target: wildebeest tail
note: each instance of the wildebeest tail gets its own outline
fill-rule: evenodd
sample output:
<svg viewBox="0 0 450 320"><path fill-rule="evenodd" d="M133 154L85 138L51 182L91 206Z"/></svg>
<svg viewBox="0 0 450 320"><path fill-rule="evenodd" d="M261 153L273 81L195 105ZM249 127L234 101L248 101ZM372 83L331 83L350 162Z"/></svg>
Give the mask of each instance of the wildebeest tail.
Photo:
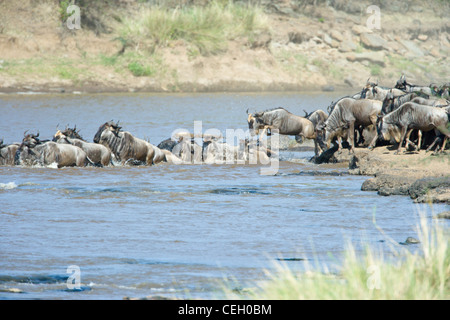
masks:
<svg viewBox="0 0 450 320"><path fill-rule="evenodd" d="M86 166L90 166L99 167L103 168L104 167L100 162L96 163L91 160L87 155L86 157Z"/></svg>

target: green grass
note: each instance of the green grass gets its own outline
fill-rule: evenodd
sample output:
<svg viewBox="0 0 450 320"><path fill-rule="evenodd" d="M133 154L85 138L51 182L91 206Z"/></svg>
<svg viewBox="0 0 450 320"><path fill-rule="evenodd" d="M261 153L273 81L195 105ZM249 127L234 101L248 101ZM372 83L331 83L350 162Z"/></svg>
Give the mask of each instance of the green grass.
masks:
<svg viewBox="0 0 450 320"><path fill-rule="evenodd" d="M140 62L136 61L133 61L128 64L128 68L133 75L136 76L150 76L154 74L156 72L153 70L148 66L144 65Z"/></svg>
<svg viewBox="0 0 450 320"><path fill-rule="evenodd" d="M184 41L198 50L203 55L216 54L227 50L227 41L242 36L250 36L256 32L267 29L264 13L260 7L248 5L239 5L232 2L212 1L205 6L191 6L171 10L166 8L154 6L143 9L139 15L122 19L123 23L119 29L120 36L135 48L144 49L152 53L158 48L167 46L171 41Z"/></svg>
<svg viewBox="0 0 450 320"><path fill-rule="evenodd" d="M412 72L416 71L420 69L416 62L414 60L410 60L406 58L399 56L395 56L389 55L388 58L391 65L395 68L399 70L408 71L412 71Z"/></svg>
<svg viewBox="0 0 450 320"><path fill-rule="evenodd" d="M380 65L376 64L371 64L369 65L370 73L373 76L378 76L382 74L382 67Z"/></svg>
<svg viewBox="0 0 450 320"><path fill-rule="evenodd" d="M401 246L393 242L394 258L390 252L387 259L382 249L376 249L366 246L365 252L362 256L358 256L353 246L349 243L342 264L338 273L322 272L317 271L309 265L305 265L307 271L301 272L294 272L284 265L279 265L275 272L267 272L270 279L257 284L252 288L237 293L226 289L225 294L228 299L292 300L303 299L336 300L375 299L389 300L402 299L450 299L450 253L448 229L444 227L434 218L431 224L422 213L417 228L417 236L420 241L420 245L408 246Z"/></svg>
<svg viewBox="0 0 450 320"><path fill-rule="evenodd" d="M82 77L90 74L89 70L81 66L86 60L77 60L57 58L58 59L42 58L29 58L31 59L26 59L4 60L3 67L0 71L6 74L20 78L26 79L28 76L38 75L42 77L55 77L66 80L78 80Z"/></svg>

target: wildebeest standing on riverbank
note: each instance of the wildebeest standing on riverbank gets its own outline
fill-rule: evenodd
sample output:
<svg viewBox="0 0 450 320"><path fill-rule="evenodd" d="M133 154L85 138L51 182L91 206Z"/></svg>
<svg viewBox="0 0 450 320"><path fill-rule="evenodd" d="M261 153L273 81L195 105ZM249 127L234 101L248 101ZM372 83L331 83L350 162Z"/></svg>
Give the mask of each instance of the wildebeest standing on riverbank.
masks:
<svg viewBox="0 0 450 320"><path fill-rule="evenodd" d="M376 125L377 117L381 112L382 106L382 102L377 100L364 99L358 100L346 97L339 100L336 104L332 112L325 123L325 127L326 133L325 137L327 148L329 148L332 140L339 137L347 137L348 142L350 145L350 152L354 154L354 131L356 127L361 126L366 127L370 125ZM375 134L369 145L369 148L374 148L377 138L377 134Z"/></svg>
<svg viewBox="0 0 450 320"><path fill-rule="evenodd" d="M389 140L392 135L401 135L397 138L399 145L396 154L401 150L402 144L406 136L414 129L420 130L424 132L436 129L444 135L444 139L442 147L440 151L444 150L447 139L450 138L449 118L446 110L442 108L421 105L410 102L404 104L394 111L381 118L378 125L378 131L385 140Z"/></svg>

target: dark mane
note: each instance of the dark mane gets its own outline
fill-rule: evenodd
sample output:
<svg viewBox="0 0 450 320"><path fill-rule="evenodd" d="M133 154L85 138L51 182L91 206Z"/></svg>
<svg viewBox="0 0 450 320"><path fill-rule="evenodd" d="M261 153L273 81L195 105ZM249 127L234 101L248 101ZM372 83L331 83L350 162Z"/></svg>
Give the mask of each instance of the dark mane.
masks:
<svg viewBox="0 0 450 320"><path fill-rule="evenodd" d="M85 141L81 136L79 133L79 129L77 132L76 126L73 128L67 128L61 133L63 134L69 138L83 140L81 141Z"/></svg>
<svg viewBox="0 0 450 320"><path fill-rule="evenodd" d="M274 107L276 108L269 109L264 111L258 112L255 113L254 116L259 117L263 115L263 114L267 112L271 112L277 110L283 110L289 113L290 113L289 111L282 107Z"/></svg>

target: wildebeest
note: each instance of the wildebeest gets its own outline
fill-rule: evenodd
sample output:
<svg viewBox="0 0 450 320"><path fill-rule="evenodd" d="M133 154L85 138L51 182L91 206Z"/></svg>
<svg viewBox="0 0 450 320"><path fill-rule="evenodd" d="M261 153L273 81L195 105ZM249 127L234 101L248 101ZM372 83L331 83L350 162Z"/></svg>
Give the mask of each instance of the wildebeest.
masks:
<svg viewBox="0 0 450 320"><path fill-rule="evenodd" d="M204 137L203 141L202 152L202 158L205 163L209 164L213 164L234 163L238 160L245 160L239 156L243 149L242 145L234 146L229 144L223 141L209 137ZM239 149L242 148L242 150Z"/></svg>
<svg viewBox="0 0 450 320"><path fill-rule="evenodd" d="M325 139L325 123L328 118L328 114L322 110L321 111L320 109L315 111L308 114L304 109L305 114L305 118L311 121L313 124L316 131L317 138L319 149L323 149L323 146L321 145Z"/></svg>
<svg viewBox="0 0 450 320"><path fill-rule="evenodd" d="M29 134L24 137L21 145L19 147L16 152L14 162L17 165L50 165L56 163L58 168L69 166L77 166L96 165L91 161L90 161L85 152L81 148L67 144L58 144L51 141L43 142L39 140L37 135Z"/></svg>
<svg viewBox="0 0 450 320"><path fill-rule="evenodd" d="M110 149L113 153L118 161L119 161L123 164L128 163L146 164L151 165L166 161L171 157L171 152L167 150L162 150L146 141L133 136L129 131L122 131L119 125L111 121L109 121L100 126L94 137L94 142L102 144Z"/></svg>
<svg viewBox="0 0 450 320"><path fill-rule="evenodd" d="M362 99L371 99L375 100L384 101L388 95L389 94L395 98L401 96L405 94L405 92L399 89L395 88L389 88L378 86L378 84L377 83L373 83L368 81L365 87L362 89L361 96Z"/></svg>
<svg viewBox="0 0 450 320"><path fill-rule="evenodd" d="M395 88L402 90L406 92L420 92L430 96L433 94L430 86L423 86L413 85L407 82L406 79L405 75L402 75L400 79L396 82Z"/></svg>
<svg viewBox="0 0 450 320"><path fill-rule="evenodd" d="M194 136L190 133L186 131L179 131L172 136L171 140L177 143L173 147L171 151L177 158L181 159L182 162L187 163L201 163L203 160L203 148L195 141Z"/></svg>
<svg viewBox="0 0 450 320"><path fill-rule="evenodd" d="M58 130L53 137L53 141L57 143L68 144L76 146L80 148L84 151L91 161L97 164L101 164L103 166L107 166L112 164L112 156L111 152L108 148L101 144L94 143L90 143L78 138L67 137L64 133ZM66 130L65 132L70 134L70 131ZM73 129L74 133L77 131ZM82 137L78 135L80 138Z"/></svg>
<svg viewBox="0 0 450 320"><path fill-rule="evenodd" d="M421 130L423 133L434 129L439 131L445 136L441 152L444 150L446 141L450 136L449 118L444 108L441 108L421 105L411 102L407 102L394 111L380 118L378 125L378 132L385 140L389 140L393 135L399 143L396 153L397 155L401 149L402 144L406 136L414 129Z"/></svg>
<svg viewBox="0 0 450 320"><path fill-rule="evenodd" d="M417 94L413 92L412 93L408 93L400 96L395 97L391 89L386 96L383 102L382 111L383 114L387 114L393 111L405 103L411 101L417 97Z"/></svg>
<svg viewBox="0 0 450 320"><path fill-rule="evenodd" d="M249 114L247 109L249 130L254 131L257 135L261 129L262 130L261 137L269 130L277 130L279 134L286 135L300 136L300 137L308 139L313 139L315 144L315 153L318 154L318 144L316 131L312 122L306 118L293 114L281 107L262 112L258 112L254 114Z"/></svg>
<svg viewBox="0 0 450 320"><path fill-rule="evenodd" d="M370 125L376 125L377 117L381 112L382 106L382 102L377 100L364 99L358 100L346 97L339 100L336 104L332 112L328 117L325 124L326 133L325 137L327 148L329 148L332 140L339 137L346 137L350 145L350 152L354 154L354 129L359 126L366 127ZM377 135L376 133L369 145L369 148L374 148L377 139Z"/></svg>
<svg viewBox="0 0 450 320"><path fill-rule="evenodd" d="M21 144L11 144L7 145L3 143L3 140L0 140L0 165L14 165L14 161L15 155L20 145Z"/></svg>
<svg viewBox="0 0 450 320"><path fill-rule="evenodd" d="M437 107L443 107L449 105L449 101L445 99L428 99L421 97L416 97L410 101L419 104Z"/></svg>

